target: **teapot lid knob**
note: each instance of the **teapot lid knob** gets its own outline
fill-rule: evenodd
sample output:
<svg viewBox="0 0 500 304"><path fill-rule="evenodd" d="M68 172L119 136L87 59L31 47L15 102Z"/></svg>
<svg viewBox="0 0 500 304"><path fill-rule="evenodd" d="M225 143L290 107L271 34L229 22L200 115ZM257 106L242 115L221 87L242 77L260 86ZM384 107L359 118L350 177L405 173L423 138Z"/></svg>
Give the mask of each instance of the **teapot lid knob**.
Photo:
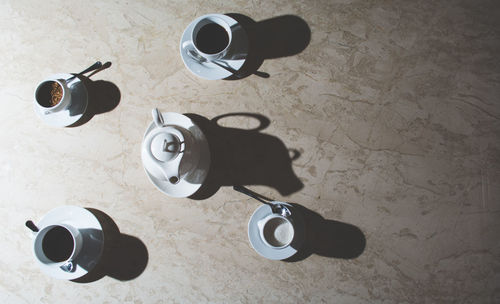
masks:
<svg viewBox="0 0 500 304"><path fill-rule="evenodd" d="M158 134L152 139L150 148L153 155L156 159L162 162L166 162L176 157L180 152L181 147L181 143L178 137L170 133L165 133L163 132Z"/></svg>

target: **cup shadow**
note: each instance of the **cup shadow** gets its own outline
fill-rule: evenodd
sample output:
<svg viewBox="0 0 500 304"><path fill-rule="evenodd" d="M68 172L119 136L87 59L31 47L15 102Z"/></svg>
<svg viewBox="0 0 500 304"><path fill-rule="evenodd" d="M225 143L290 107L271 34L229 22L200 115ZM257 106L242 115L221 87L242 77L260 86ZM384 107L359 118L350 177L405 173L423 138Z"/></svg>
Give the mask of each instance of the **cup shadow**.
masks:
<svg viewBox="0 0 500 304"><path fill-rule="evenodd" d="M311 31L307 23L300 17L293 15L285 15L272 18L257 22L247 16L237 13L228 13L226 15L231 17L237 21L239 26L247 33L248 38L249 48L245 62L236 75L229 76L226 80L234 80L247 77L255 73L266 59L271 59L290 56L298 54L304 50L309 44L311 37Z"/></svg>
<svg viewBox="0 0 500 304"><path fill-rule="evenodd" d="M358 257L364 252L366 245L366 239L364 233L357 227L351 224L325 219L317 213L298 204L292 203L294 210L301 213L304 219L305 225L305 240L302 246L294 256L284 260L286 262L295 262L303 260L313 254L331 258L346 259L353 259Z"/></svg>
<svg viewBox="0 0 500 304"><path fill-rule="evenodd" d="M120 101L121 95L119 88L112 82L101 80L94 81L87 77L83 76L77 76L84 84L88 92L88 105L86 110L82 117L78 121L68 127L78 127L88 122L96 115L105 113L111 111L117 107Z"/></svg>
<svg viewBox="0 0 500 304"><path fill-rule="evenodd" d="M85 208L96 216L102 227L102 232L104 236L104 246L101 257L93 269L89 273L82 277L71 281L79 283L88 283L96 281L106 276L122 281L126 281L134 279L140 275L146 268L148 261L148 252L146 247L142 241L136 237L120 233L119 229L115 222L106 214L99 210L91 208Z"/></svg>
<svg viewBox="0 0 500 304"><path fill-rule="evenodd" d="M303 184L293 171L291 163L301 155L298 151L287 148L279 138L260 132L270 124L269 118L255 113L231 113L218 116L210 120L197 114L186 114L203 132L207 139L211 154L211 162L209 171L204 183L199 190L189 198L200 200L208 198L217 192L219 188L223 186L246 185L264 185L274 188L282 195L289 195L303 188ZM261 124L252 130L223 127L218 124L219 120L233 116L239 116L257 119Z"/></svg>

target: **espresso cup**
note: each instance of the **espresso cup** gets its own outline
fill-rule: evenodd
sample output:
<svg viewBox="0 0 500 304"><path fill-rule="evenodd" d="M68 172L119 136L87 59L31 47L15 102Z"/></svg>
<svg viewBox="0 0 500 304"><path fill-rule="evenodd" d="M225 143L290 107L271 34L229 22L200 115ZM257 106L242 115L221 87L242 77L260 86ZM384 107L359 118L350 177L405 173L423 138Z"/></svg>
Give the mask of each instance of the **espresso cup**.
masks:
<svg viewBox="0 0 500 304"><path fill-rule="evenodd" d="M64 79L49 79L41 82L37 87L35 91L35 96L36 106L42 110L46 114L54 113L68 108L71 102L71 93L68 87L67 81ZM59 85L60 90L55 89Z"/></svg>
<svg viewBox="0 0 500 304"><path fill-rule="evenodd" d="M193 46L198 54L208 60L216 60L225 56L228 50L232 40L232 32L230 26L221 18L216 15L206 15L208 16L201 17L196 24L195 24L191 33L191 39Z"/></svg>
<svg viewBox="0 0 500 304"><path fill-rule="evenodd" d="M56 224L43 227L36 235L34 241L34 254L39 263L49 266L58 267L67 272L71 272L75 270L75 265L72 260L77 257L82 247L83 238L79 230L72 226L64 224Z"/></svg>
<svg viewBox="0 0 500 304"><path fill-rule="evenodd" d="M292 221L287 217L281 216L283 215L273 213L269 215L263 219L257 222L258 227L260 236L263 242L267 245L276 249L283 248L291 244L295 234L295 230Z"/></svg>

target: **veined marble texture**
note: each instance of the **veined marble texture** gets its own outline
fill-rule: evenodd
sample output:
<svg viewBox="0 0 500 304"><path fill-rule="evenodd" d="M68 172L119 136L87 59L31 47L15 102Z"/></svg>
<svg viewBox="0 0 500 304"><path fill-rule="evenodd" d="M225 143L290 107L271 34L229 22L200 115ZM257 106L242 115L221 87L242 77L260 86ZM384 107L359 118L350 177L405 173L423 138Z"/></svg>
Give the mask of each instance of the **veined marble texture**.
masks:
<svg viewBox="0 0 500 304"><path fill-rule="evenodd" d="M499 1L352 1L348 0L116 1L0 0L0 215L2 243L0 253L0 303L500 303L500 5ZM358 227L367 241L360 255L343 258L314 253L296 262L272 261L262 258L248 244L247 222L259 203L234 191L226 184L207 199L175 199L162 194L148 181L140 160L141 141L154 107L164 111L197 114L210 119L224 114L242 112L256 113L268 118L271 124L260 132L279 139L286 148L300 152L290 167L303 185L287 194L258 181L245 186L263 195L301 205L326 219ZM32 255L30 233L23 223L28 219L38 220L48 211L63 204L95 208L109 215L123 233L140 239L148 249L147 267L135 279L121 280L108 276L88 284L53 279L40 273ZM177 49L183 30L194 18L207 13L240 13L258 22L289 14L304 19L311 31L310 44L297 55L264 60L259 70L271 74L268 79L251 76L238 80L206 81L191 74L184 66ZM113 83L120 90L120 103L114 110L97 115L77 128L55 128L45 125L33 112L33 94L36 84L51 73L78 72L97 60L113 62L111 67L91 77ZM230 128L253 128L257 122L250 118L227 117L219 123Z"/></svg>

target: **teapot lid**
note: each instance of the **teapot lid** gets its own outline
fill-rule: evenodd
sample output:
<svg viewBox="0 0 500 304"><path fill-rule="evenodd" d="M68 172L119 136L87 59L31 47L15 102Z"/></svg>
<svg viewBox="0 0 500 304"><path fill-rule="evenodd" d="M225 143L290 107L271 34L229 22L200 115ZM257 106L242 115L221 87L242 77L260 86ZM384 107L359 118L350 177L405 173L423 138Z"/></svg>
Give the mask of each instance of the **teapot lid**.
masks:
<svg viewBox="0 0 500 304"><path fill-rule="evenodd" d="M174 159L179 153L181 149L181 142L179 138L175 135L167 131L163 131L165 132L160 132L154 136L151 142L150 148L151 152L156 159L162 162L165 162Z"/></svg>

